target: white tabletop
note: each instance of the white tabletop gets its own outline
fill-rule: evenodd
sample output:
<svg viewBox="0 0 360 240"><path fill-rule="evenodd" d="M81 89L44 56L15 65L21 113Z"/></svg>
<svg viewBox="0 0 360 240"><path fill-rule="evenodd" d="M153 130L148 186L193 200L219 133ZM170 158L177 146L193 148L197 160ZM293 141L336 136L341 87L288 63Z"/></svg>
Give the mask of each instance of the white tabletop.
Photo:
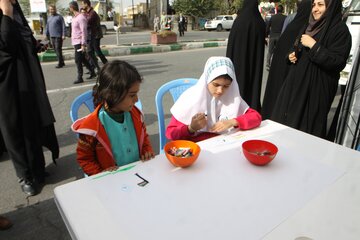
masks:
<svg viewBox="0 0 360 240"><path fill-rule="evenodd" d="M360 157L360 153L267 120L256 129L213 138L199 143L202 150L198 160L191 167L183 169L173 167L163 154L148 162L130 164L131 169L114 173L104 173L60 186L55 189L55 201L73 239L244 239L295 239L303 236L312 239L360 239ZM248 139L261 139L270 141L278 146L279 152L275 159L268 165L260 167L250 164L244 157L241 151L241 144ZM137 173L150 182L142 187L138 185L142 180L134 174Z"/></svg>

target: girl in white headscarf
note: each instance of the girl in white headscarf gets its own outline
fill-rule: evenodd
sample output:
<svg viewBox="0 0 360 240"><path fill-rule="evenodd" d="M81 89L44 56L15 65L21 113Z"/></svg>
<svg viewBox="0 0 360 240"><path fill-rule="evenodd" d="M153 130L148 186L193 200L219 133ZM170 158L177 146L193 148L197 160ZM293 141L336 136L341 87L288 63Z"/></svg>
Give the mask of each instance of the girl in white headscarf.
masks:
<svg viewBox="0 0 360 240"><path fill-rule="evenodd" d="M238 128L244 130L254 128L260 125L262 119L258 112L250 108L240 95L233 64L229 58L225 57L210 57L205 65L204 71L197 83L182 94L171 109L172 117L166 131L166 138L173 140L182 139L196 141L203 140L217 135L232 128Z"/></svg>

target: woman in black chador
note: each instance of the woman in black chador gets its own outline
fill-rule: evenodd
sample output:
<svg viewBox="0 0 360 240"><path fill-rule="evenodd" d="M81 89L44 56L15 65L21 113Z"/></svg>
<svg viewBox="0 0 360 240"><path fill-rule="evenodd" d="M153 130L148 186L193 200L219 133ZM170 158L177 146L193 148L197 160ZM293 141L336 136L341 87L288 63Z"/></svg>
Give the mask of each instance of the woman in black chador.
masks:
<svg viewBox="0 0 360 240"><path fill-rule="evenodd" d="M42 146L48 147L52 152L53 159L57 158L59 154L59 149L53 124L55 121L46 91L43 73L38 59L37 52L41 47L34 38L26 20L17 1L15 0L0 0L0 116L0 131L3 137L9 155L12 160L23 191L29 195L34 195L38 193L35 183L40 183L44 182L45 172L45 163Z"/></svg>
<svg viewBox="0 0 360 240"><path fill-rule="evenodd" d="M272 113L271 119L302 131L324 138L326 133L327 116L336 93L341 70L345 67L346 63L351 47L351 36L346 25L341 19L341 0L312 0L312 11L310 15L309 22L299 34L294 44L294 50L288 55L288 59L292 64L281 88Z"/></svg>
<svg viewBox="0 0 360 240"><path fill-rule="evenodd" d="M261 107L260 98L262 79L264 55L265 33L265 23L258 9L258 0L245 0L243 4L243 8L239 11L231 30L228 41L226 56L232 60L235 68L235 72L241 96L250 107L260 112Z"/></svg>
<svg viewBox="0 0 360 240"><path fill-rule="evenodd" d="M289 24L284 31L279 39L272 58L272 61L268 76L261 112L263 119L269 119L273 110L275 103L282 85L292 64L288 61L288 56L299 33L303 28L305 24L307 24L311 10L311 0L300 0L297 4L297 12L295 18Z"/></svg>

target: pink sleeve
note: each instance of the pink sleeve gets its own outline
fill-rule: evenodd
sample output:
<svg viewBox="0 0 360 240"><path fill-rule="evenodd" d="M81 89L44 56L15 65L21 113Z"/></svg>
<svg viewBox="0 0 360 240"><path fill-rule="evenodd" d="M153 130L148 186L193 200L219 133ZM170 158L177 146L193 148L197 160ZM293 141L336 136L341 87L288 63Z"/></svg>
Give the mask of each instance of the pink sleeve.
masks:
<svg viewBox="0 0 360 240"><path fill-rule="evenodd" d="M166 129L166 137L171 140L188 139L190 139L191 138L193 134L191 134L188 130L188 126L178 121L172 116L172 117L169 124Z"/></svg>
<svg viewBox="0 0 360 240"><path fill-rule="evenodd" d="M87 41L87 21L85 17L82 17L80 20L80 28L82 33L81 38L82 38L81 43L82 45L86 45Z"/></svg>
<svg viewBox="0 0 360 240"><path fill-rule="evenodd" d="M238 127L242 130L246 130L254 128L259 126L262 120L262 118L260 114L255 110L251 108L248 108L248 109L244 114L237 117L236 119L238 123Z"/></svg>

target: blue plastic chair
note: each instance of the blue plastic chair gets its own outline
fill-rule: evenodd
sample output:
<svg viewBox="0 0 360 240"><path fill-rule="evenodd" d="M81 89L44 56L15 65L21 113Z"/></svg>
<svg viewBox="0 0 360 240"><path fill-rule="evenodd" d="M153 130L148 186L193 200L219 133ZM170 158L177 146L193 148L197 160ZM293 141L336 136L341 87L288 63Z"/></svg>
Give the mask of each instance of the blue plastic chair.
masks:
<svg viewBox="0 0 360 240"><path fill-rule="evenodd" d="M70 117L73 123L74 122L78 119L78 112L80 108L83 104L88 108L89 112L93 112L94 110L93 98L92 94L93 90L89 90L76 97L74 100L71 105L70 112ZM142 105L140 99L136 103L135 105L141 110L142 110Z"/></svg>
<svg viewBox="0 0 360 240"><path fill-rule="evenodd" d="M165 134L165 125L163 105L163 96L169 91L174 101L175 102L184 91L190 87L197 83L198 79L192 78L179 78L181 79L176 79L169 82L161 86L157 91L155 98L156 107L158 119L159 135L159 152L162 153L167 140Z"/></svg>

